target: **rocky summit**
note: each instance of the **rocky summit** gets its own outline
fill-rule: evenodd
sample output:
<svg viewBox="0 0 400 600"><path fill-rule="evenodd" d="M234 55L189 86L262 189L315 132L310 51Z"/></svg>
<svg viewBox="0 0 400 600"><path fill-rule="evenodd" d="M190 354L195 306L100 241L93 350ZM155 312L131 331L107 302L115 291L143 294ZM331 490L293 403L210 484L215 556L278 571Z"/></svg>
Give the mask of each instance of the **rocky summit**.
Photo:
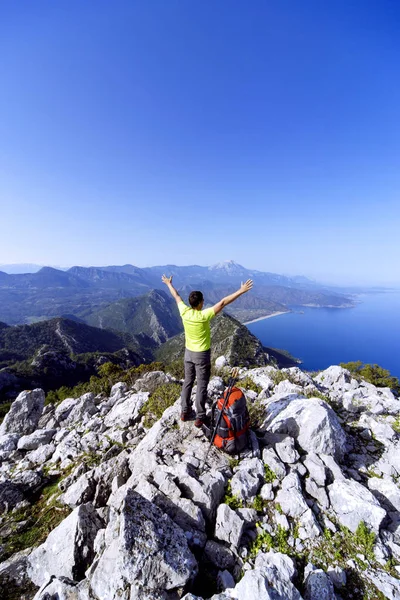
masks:
<svg viewBox="0 0 400 600"><path fill-rule="evenodd" d="M244 388L253 425L247 450L233 458L213 447L203 467L209 443L192 422L180 422L179 382L165 372L149 372L130 387L124 381L113 386L110 396L88 394L46 406L43 390L23 391L13 403L0 428L0 583L1 599L50 600L252 600L400 599L400 463L399 440L400 400L390 389L377 387L354 377L345 369L335 365L317 374L308 374L295 367L280 370L270 366L241 369L238 385ZM147 419L158 386L175 391L160 419ZM227 381L226 359L219 358L220 375L212 377L208 389L210 402L220 397Z"/></svg>

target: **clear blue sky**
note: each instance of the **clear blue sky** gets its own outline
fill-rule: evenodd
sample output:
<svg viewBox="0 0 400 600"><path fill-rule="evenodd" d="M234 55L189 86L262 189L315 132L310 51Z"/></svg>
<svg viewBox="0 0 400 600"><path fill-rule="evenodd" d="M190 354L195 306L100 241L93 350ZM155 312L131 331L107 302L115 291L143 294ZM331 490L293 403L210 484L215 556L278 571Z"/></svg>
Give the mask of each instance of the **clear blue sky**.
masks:
<svg viewBox="0 0 400 600"><path fill-rule="evenodd" d="M79 0L1 2L0 7L0 263L27 262L57 265L88 264L210 264L231 258L250 268L293 274L305 274L326 280L380 283L400 281L400 3L396 0L250 0L143 0L139 1Z"/></svg>

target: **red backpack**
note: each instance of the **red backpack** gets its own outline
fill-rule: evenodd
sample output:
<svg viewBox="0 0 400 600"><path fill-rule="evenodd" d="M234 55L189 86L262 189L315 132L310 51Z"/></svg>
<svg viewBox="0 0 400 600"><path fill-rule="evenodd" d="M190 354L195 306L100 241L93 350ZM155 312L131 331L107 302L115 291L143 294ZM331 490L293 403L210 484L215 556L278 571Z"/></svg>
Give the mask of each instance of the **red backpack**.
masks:
<svg viewBox="0 0 400 600"><path fill-rule="evenodd" d="M228 399L224 408L223 408L229 389L225 391L223 397L218 400L213 406L212 411L212 428L214 429L218 422L221 411L222 413L213 442L215 446L231 454L237 454L247 446L249 434L250 420L244 393L238 387L232 387Z"/></svg>

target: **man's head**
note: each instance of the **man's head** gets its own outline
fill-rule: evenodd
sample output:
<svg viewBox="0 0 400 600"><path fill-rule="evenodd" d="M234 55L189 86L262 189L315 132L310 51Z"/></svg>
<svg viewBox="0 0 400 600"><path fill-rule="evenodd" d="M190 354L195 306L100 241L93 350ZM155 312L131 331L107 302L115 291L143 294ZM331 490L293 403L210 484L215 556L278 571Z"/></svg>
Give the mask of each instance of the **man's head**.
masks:
<svg viewBox="0 0 400 600"><path fill-rule="evenodd" d="M203 295L201 291L192 291L189 296L189 302L190 306L194 309L201 309L202 305L203 305L204 299Z"/></svg>

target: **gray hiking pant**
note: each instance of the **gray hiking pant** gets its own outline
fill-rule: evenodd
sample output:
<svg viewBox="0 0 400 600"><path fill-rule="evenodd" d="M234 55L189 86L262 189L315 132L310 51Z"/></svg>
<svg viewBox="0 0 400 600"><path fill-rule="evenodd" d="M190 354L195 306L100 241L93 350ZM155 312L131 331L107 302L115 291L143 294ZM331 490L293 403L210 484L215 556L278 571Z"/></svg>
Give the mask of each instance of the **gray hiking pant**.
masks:
<svg viewBox="0 0 400 600"><path fill-rule="evenodd" d="M189 412L192 406L191 399L191 392L196 378L197 380L197 388L195 404L196 412L198 418L203 418L207 415L205 406L207 398L207 387L209 382L211 370L211 363L210 350L201 352L195 352L185 349L184 367L185 369L185 377L181 395L182 412Z"/></svg>

